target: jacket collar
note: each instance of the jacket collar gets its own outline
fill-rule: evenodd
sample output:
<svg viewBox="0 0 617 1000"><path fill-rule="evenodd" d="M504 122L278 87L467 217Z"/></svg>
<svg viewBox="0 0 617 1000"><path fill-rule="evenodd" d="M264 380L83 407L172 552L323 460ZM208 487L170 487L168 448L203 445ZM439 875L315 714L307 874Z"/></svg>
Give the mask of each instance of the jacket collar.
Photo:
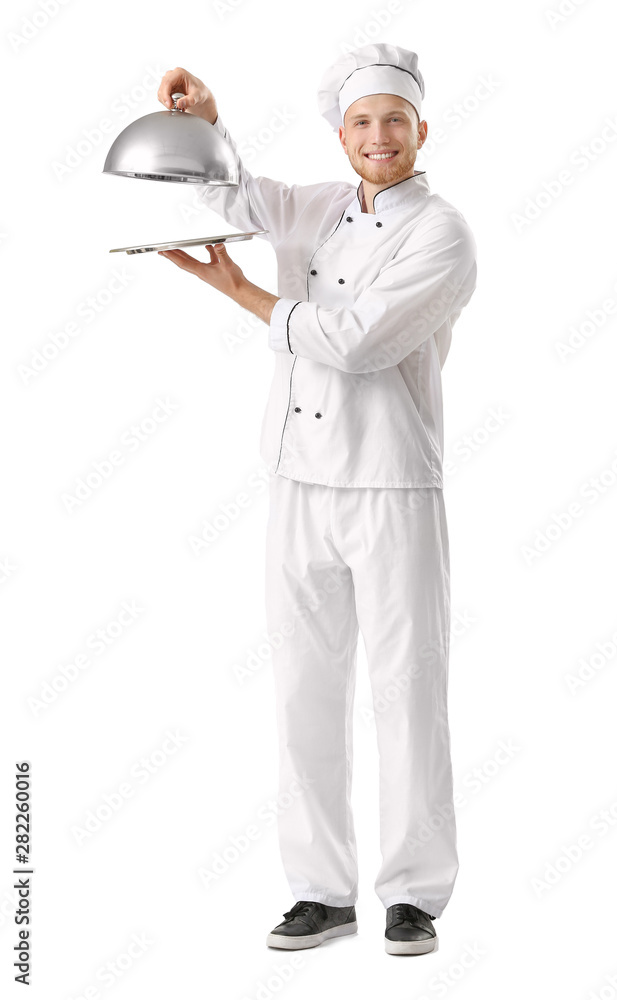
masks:
<svg viewBox="0 0 617 1000"><path fill-rule="evenodd" d="M410 207L419 200L430 194L430 190L425 171L419 171L411 177L399 181L376 193L373 200L373 207L376 214L393 209L402 209ZM363 191L363 182L361 181L357 189L354 207L362 211Z"/></svg>

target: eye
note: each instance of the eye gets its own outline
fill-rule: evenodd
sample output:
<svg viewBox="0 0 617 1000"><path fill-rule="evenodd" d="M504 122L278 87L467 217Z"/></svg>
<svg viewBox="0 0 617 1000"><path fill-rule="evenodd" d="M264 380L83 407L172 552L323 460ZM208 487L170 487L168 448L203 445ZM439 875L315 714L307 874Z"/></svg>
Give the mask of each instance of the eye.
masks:
<svg viewBox="0 0 617 1000"><path fill-rule="evenodd" d="M398 116L392 116L390 120L393 121L402 121L402 119ZM354 124L359 125L364 123L368 120L363 119L365 120L359 120Z"/></svg>

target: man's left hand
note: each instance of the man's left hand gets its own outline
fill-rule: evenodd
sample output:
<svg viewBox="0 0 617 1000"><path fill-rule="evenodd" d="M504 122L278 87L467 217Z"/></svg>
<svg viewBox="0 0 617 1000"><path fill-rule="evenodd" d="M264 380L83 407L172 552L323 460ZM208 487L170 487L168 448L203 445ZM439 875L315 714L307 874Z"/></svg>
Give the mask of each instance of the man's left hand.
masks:
<svg viewBox="0 0 617 1000"><path fill-rule="evenodd" d="M180 249L159 251L159 254L165 256L179 267L192 273L204 281L235 300L239 291L246 279L241 269L230 257L224 244L220 243L213 245L206 245L210 255L210 263L201 262Z"/></svg>
<svg viewBox="0 0 617 1000"><path fill-rule="evenodd" d="M230 258L224 243L206 244L210 257L210 263L204 263L192 257L181 249L159 251L159 254L168 258L179 267L190 272L231 298L240 306L252 312L265 323L269 325L272 310L279 298L247 280L241 268Z"/></svg>

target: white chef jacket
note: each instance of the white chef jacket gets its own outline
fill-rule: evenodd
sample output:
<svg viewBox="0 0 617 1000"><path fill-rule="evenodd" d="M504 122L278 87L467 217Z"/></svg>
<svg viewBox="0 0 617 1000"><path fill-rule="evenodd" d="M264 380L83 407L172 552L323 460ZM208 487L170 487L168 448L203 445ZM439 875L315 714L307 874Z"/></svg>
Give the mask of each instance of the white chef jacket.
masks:
<svg viewBox="0 0 617 1000"><path fill-rule="evenodd" d="M452 327L474 291L476 279L476 243L462 213L431 190L424 170L375 194L373 214L362 212L363 187L342 181L287 186L284 182L249 174L219 114L215 126L237 154L239 187L198 187L203 202L240 230L266 229L278 261L278 296L270 321L268 346L275 352L275 370L261 427L260 454L270 472L305 482L344 487L443 487L443 416L441 370L450 347Z"/></svg>

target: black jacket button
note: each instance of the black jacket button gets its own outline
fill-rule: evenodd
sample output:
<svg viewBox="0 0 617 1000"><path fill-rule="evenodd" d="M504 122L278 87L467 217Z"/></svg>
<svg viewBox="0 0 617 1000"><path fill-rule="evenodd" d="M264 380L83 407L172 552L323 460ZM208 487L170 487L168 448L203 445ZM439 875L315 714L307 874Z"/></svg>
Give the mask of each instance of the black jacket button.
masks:
<svg viewBox="0 0 617 1000"><path fill-rule="evenodd" d="M378 227L382 227L383 224L380 222L376 222L376 226Z"/></svg>
<svg viewBox="0 0 617 1000"><path fill-rule="evenodd" d="M345 279L339 277L338 282L341 284L345 283Z"/></svg>
<svg viewBox="0 0 617 1000"><path fill-rule="evenodd" d="M316 275L317 273L318 272L314 269L313 268L310 272L311 275Z"/></svg>
<svg viewBox="0 0 617 1000"><path fill-rule="evenodd" d="M295 407L295 412L301 412L301 408L297 407Z"/></svg>
<svg viewBox="0 0 617 1000"><path fill-rule="evenodd" d="M321 418L322 414L318 412L318 413L315 414L316 419L317 418Z"/></svg>
<svg viewBox="0 0 617 1000"><path fill-rule="evenodd" d="M352 222L353 220L353 218L348 216L346 219L347 222Z"/></svg>

